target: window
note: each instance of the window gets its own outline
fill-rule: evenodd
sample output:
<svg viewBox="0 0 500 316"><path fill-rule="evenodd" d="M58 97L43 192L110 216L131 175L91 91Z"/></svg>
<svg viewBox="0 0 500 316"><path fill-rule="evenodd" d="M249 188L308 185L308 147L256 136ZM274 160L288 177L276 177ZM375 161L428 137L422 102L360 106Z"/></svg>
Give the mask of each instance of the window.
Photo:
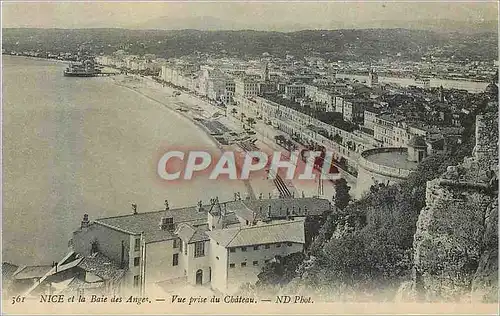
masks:
<svg viewBox="0 0 500 316"><path fill-rule="evenodd" d="M134 277L134 281L133 282L134 287L138 287L139 285L139 277L140 277L139 275L135 275Z"/></svg>
<svg viewBox="0 0 500 316"><path fill-rule="evenodd" d="M166 229L171 230L175 229L174 228L173 218L171 217L165 217L161 219L161 229L165 230Z"/></svg>
<svg viewBox="0 0 500 316"><path fill-rule="evenodd" d="M230 268L235 268L235 264L234 263L230 263L229 267L230 265Z"/></svg>
<svg viewBox="0 0 500 316"><path fill-rule="evenodd" d="M136 238L134 244L134 251L139 251L140 249L140 238Z"/></svg>
<svg viewBox="0 0 500 316"><path fill-rule="evenodd" d="M236 250L236 248L230 248L230 252L234 253Z"/></svg>
<svg viewBox="0 0 500 316"><path fill-rule="evenodd" d="M266 259L265 261L266 265L270 260L268 259Z"/></svg>
<svg viewBox="0 0 500 316"><path fill-rule="evenodd" d="M253 261L253 266L257 266L258 265L258 261Z"/></svg>
<svg viewBox="0 0 500 316"><path fill-rule="evenodd" d="M140 262L140 257L135 257L134 260L134 266L139 266Z"/></svg>
<svg viewBox="0 0 500 316"><path fill-rule="evenodd" d="M259 246L257 245L258 246L254 246L253 249L255 250L259 250Z"/></svg>
<svg viewBox="0 0 500 316"><path fill-rule="evenodd" d="M181 240L178 238L177 238L173 240L173 248L179 248L181 243Z"/></svg>
<svg viewBox="0 0 500 316"><path fill-rule="evenodd" d="M266 244L265 247L265 249L270 249L270 245L268 244Z"/></svg>
<svg viewBox="0 0 500 316"><path fill-rule="evenodd" d="M247 251L246 247L241 247L241 249L244 253L245 252Z"/></svg>
<svg viewBox="0 0 500 316"><path fill-rule="evenodd" d="M293 245L291 244L293 243L289 242L288 241L287 246L291 247Z"/></svg>
<svg viewBox="0 0 500 316"><path fill-rule="evenodd" d="M205 256L204 247L204 243L203 241L201 242L196 242L195 245L195 249L194 256L195 258L200 257L201 257Z"/></svg>
<svg viewBox="0 0 500 316"><path fill-rule="evenodd" d="M241 267L246 267L246 262L242 262L241 265Z"/></svg>
<svg viewBox="0 0 500 316"><path fill-rule="evenodd" d="M280 248L281 246L280 242L279 244L278 242L276 245L276 248Z"/></svg>
<svg viewBox="0 0 500 316"><path fill-rule="evenodd" d="M178 264L179 256L176 252L176 254L173 254L172 261L173 259L172 264L173 266L177 266Z"/></svg>

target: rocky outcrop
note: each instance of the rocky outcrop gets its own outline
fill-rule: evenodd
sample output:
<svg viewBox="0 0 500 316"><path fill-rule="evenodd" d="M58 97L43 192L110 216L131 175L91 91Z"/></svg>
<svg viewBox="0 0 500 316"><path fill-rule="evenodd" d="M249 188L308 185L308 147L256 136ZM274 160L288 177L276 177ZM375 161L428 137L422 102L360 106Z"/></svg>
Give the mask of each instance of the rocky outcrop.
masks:
<svg viewBox="0 0 500 316"><path fill-rule="evenodd" d="M498 209L497 193L498 189L498 114L493 106L489 112L476 118L476 145L471 157L466 158L462 164L448 167L448 171L439 178L428 182L426 189L426 205L419 215L414 241L414 260L413 287L418 299L426 301L497 301L498 281L498 227L497 223Z"/></svg>
<svg viewBox="0 0 500 316"><path fill-rule="evenodd" d="M480 301L489 303L494 302L498 302L498 220L498 199L495 199L489 206L486 212L485 225L485 230L483 240L483 246L484 250L479 261L478 267L472 281L472 299L475 301Z"/></svg>

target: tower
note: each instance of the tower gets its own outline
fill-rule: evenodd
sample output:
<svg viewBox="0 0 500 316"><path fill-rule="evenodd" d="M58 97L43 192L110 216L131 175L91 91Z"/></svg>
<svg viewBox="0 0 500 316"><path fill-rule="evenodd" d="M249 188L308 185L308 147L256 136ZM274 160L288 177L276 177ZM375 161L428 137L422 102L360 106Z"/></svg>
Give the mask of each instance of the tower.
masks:
<svg viewBox="0 0 500 316"><path fill-rule="evenodd" d="M444 93L444 89L442 85L439 87L438 98L439 96L439 100L442 104L445 100Z"/></svg>
<svg viewBox="0 0 500 316"><path fill-rule="evenodd" d="M264 73L264 78L265 82L269 82L270 81L270 77L268 63L266 63Z"/></svg>
<svg viewBox="0 0 500 316"><path fill-rule="evenodd" d="M375 73L371 67L368 76L368 85L371 87L378 84L378 74L376 72Z"/></svg>

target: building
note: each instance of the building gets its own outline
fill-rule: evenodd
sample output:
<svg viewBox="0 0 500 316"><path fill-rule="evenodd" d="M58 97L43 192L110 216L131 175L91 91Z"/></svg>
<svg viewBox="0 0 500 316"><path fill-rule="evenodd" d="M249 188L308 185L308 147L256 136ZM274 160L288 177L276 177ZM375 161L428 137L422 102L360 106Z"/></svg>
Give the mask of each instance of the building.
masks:
<svg viewBox="0 0 500 316"><path fill-rule="evenodd" d="M358 98L344 98L343 107L343 116L344 120L349 121L355 123L363 123L364 117L365 108L370 107L373 105L372 101Z"/></svg>
<svg viewBox="0 0 500 316"><path fill-rule="evenodd" d="M257 276L261 271L263 266L268 262L278 256L284 256L303 251L305 242L304 223L304 219L295 219L293 220L280 220L272 222L259 222L253 225L225 229L213 230L208 233L211 239L210 247L214 266L212 281L212 286L217 289L223 292L231 292L238 289L240 285L246 282L254 283L258 280Z"/></svg>
<svg viewBox="0 0 500 316"><path fill-rule="evenodd" d="M390 113L386 113L377 116L373 125L374 129L374 138L382 144L383 146L388 147L394 146L394 126L402 122L406 119L404 116Z"/></svg>
<svg viewBox="0 0 500 316"><path fill-rule="evenodd" d="M374 130L374 127L376 120L377 115L381 112L380 109L372 107L368 107L370 108L365 109L364 114L364 124L363 122L364 127L372 131Z"/></svg>
<svg viewBox="0 0 500 316"><path fill-rule="evenodd" d="M285 86L285 92L284 90L285 97L290 99L301 98L305 96L305 92L306 86L303 84L290 84Z"/></svg>
<svg viewBox="0 0 500 316"><path fill-rule="evenodd" d="M214 198L209 205L203 205L200 200L197 206L171 210L167 207L163 210L144 213L134 213L120 216L97 219L91 223L85 218L80 229L73 233L72 252L79 258L97 256L109 261L108 268L115 267L112 271L120 272L119 285L120 291L129 290L144 294L155 288L157 283L167 281L173 284L206 284L219 291L230 292L237 289L242 283L255 281L258 273L264 264L278 255L283 256L291 253L303 251L316 232L307 230L312 226L306 223L324 220L325 216L332 210L328 200L315 198L290 199L239 200L220 203Z"/></svg>
<svg viewBox="0 0 500 316"><path fill-rule="evenodd" d="M245 77L234 79L235 85L235 90L234 95L237 97L241 97L246 98L259 95L258 94L258 82L252 78L246 77L245 75Z"/></svg>

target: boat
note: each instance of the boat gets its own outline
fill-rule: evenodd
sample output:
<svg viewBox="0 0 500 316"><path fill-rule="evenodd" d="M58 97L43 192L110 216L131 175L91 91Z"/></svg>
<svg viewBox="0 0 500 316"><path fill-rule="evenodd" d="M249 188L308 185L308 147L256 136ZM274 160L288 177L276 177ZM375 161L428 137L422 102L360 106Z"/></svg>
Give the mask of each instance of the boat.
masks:
<svg viewBox="0 0 500 316"><path fill-rule="evenodd" d="M71 62L68 67L64 71L64 76L69 77L92 77L96 76L101 73L100 69L98 67L93 57L87 57L79 61L75 62Z"/></svg>

